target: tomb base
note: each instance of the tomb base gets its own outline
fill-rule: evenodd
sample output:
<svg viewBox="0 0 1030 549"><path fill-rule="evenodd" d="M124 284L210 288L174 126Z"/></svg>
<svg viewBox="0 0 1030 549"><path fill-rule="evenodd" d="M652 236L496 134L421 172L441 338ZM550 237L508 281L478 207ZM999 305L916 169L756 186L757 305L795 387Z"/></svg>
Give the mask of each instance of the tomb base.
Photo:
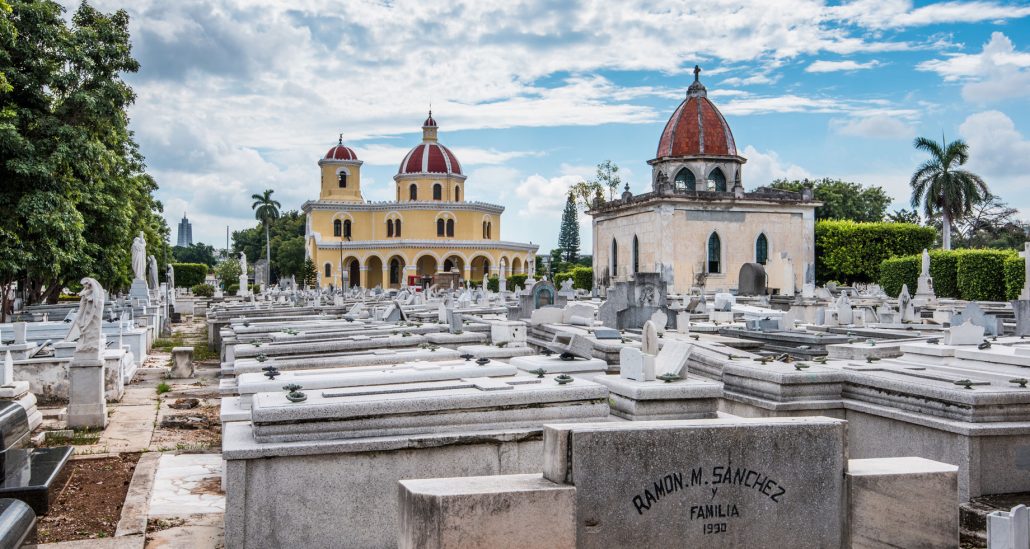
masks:
<svg viewBox="0 0 1030 549"><path fill-rule="evenodd" d="M661 381L649 381L643 382L622 378L618 375L596 376L593 381L607 387L610 392L609 401L613 415L632 421L694 419L715 418L722 393L723 383L698 378L694 378L668 383Z"/></svg>

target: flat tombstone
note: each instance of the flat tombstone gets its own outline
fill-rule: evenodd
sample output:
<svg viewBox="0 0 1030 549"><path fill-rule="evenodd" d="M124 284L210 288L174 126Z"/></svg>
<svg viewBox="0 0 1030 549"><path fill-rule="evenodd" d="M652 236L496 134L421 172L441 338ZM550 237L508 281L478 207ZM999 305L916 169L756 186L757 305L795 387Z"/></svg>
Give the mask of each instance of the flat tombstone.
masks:
<svg viewBox="0 0 1030 549"><path fill-rule="evenodd" d="M845 530L844 475L846 460L845 421L820 417L803 418L725 418L705 420L544 425L544 477L552 481L576 486L577 547L756 547L841 547Z"/></svg>
<svg viewBox="0 0 1030 549"><path fill-rule="evenodd" d="M737 294L741 296L751 296L764 295L767 293L766 282L766 274L764 266L758 263L745 263L740 268L738 280L738 290Z"/></svg>

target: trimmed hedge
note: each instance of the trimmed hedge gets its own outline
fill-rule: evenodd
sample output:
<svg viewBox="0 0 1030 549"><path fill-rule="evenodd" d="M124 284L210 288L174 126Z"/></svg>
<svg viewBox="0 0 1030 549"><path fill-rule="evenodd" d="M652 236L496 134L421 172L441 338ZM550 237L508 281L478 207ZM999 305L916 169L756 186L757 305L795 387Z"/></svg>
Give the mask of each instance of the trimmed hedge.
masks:
<svg viewBox="0 0 1030 549"><path fill-rule="evenodd" d="M865 223L843 220L816 221L815 230L815 248L817 281L824 284L828 279L850 283L875 281L881 276L881 265L886 259L920 253L924 249L932 247L936 238L935 228L905 223Z"/></svg>
<svg viewBox="0 0 1030 549"><path fill-rule="evenodd" d="M208 284L198 284L191 287L190 291L194 296L203 297L212 297L214 294L214 287Z"/></svg>
<svg viewBox="0 0 1030 549"><path fill-rule="evenodd" d="M593 268L584 266L575 266L571 270L555 274L554 279L554 285L559 286L567 279L572 279L574 288L590 291L593 289Z"/></svg>
<svg viewBox="0 0 1030 549"><path fill-rule="evenodd" d="M1012 256L1012 252L996 250L970 250L959 255L957 273L959 290L962 300L1004 301L1006 293L1004 263L1006 259Z"/></svg>
<svg viewBox="0 0 1030 549"><path fill-rule="evenodd" d="M903 286L907 284L910 293L915 293L921 266L921 260L919 256L907 256L887 259L881 263L880 270L879 284L888 296L899 296Z"/></svg>
<svg viewBox="0 0 1030 549"><path fill-rule="evenodd" d="M1025 263L1023 258L1014 255L1006 259L1004 264L1006 293L1006 298L1010 300L1018 299L1025 282Z"/></svg>
<svg viewBox="0 0 1030 549"><path fill-rule="evenodd" d="M1019 267L1009 266L1014 255L1011 251L971 249L946 251L938 250L930 252L930 274L934 281L934 290L937 297L973 300L1002 301L1011 293L1012 284L1018 284L1017 295L1022 286L1022 261L1017 257ZM915 294L919 274L921 270L921 254L887 259L881 265L879 283L888 295L895 296L899 294L903 283L907 284L911 293ZM1010 270L1020 270L1013 274Z"/></svg>
<svg viewBox="0 0 1030 549"><path fill-rule="evenodd" d="M517 285L518 286L524 287L528 275L520 274L512 275L506 279L506 285L507 291L514 291ZM495 275L487 278L486 288L491 291L495 292L499 291L499 277Z"/></svg>
<svg viewBox="0 0 1030 549"><path fill-rule="evenodd" d="M174 270L176 287L191 288L196 285L204 283L209 269L207 265L196 263L172 263Z"/></svg>

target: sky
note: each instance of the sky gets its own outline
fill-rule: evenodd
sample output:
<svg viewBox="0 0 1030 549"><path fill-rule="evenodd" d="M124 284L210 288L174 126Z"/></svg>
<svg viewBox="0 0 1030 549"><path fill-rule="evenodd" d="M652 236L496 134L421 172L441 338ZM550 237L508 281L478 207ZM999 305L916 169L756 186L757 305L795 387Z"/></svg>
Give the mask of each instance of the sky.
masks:
<svg viewBox="0 0 1030 549"><path fill-rule="evenodd" d="M684 97L696 63L710 98L725 115L744 158L743 183L748 191L780 178L839 178L884 188L896 200L890 209L908 207L910 175L926 156L911 147L914 136L966 140L971 152L967 168L981 175L995 193L1030 217L1030 1L970 0L915 2L904 0L858 0L847 2L753 0L570 2L495 0L447 1L243 0L92 0L101 11L124 9L130 14L133 51L142 69L125 77L138 96L130 112L132 126L158 190L172 234L184 211L193 223L193 239L224 248L226 232L255 225L250 196L269 188L287 211L319 196L318 160L342 135L363 162L362 189L366 200L389 200L395 197L393 176L406 152L421 141L421 124L431 104L442 142L454 151L468 176L465 198L504 205L503 240L538 243L543 251L555 247L566 190L575 182L595 178L595 164L612 159L635 194L650 190L650 166L663 126ZM582 250L590 250L590 219L581 215ZM63 0L70 10L79 2Z"/></svg>

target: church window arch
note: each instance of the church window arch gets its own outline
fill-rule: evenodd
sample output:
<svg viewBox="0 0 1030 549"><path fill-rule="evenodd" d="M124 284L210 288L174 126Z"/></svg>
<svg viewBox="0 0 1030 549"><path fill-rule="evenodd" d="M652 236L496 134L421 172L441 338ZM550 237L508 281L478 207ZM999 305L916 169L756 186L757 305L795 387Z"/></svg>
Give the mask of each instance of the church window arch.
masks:
<svg viewBox="0 0 1030 549"><path fill-rule="evenodd" d="M446 219L446 237L454 237L455 224L453 219Z"/></svg>
<svg viewBox="0 0 1030 549"><path fill-rule="evenodd" d="M442 186L438 183L433 184L433 200L437 201L442 200Z"/></svg>
<svg viewBox="0 0 1030 549"><path fill-rule="evenodd" d="M401 236L401 220L398 218L393 221L394 228L393 232L395 237L400 238Z"/></svg>
<svg viewBox="0 0 1030 549"><path fill-rule="evenodd" d="M727 183L725 174L718 166L709 173L708 180L709 186L718 192L727 192Z"/></svg>
<svg viewBox="0 0 1030 549"><path fill-rule="evenodd" d="M713 274L721 273L721 240L718 234L713 232L708 239L707 248L707 272Z"/></svg>
<svg viewBox="0 0 1030 549"><path fill-rule="evenodd" d="M675 187L677 190L692 191L696 191L696 179L692 171L688 168L684 167L678 171L675 177Z"/></svg>
<svg viewBox="0 0 1030 549"><path fill-rule="evenodd" d="M414 201L418 200L418 189L416 184L412 183L409 187L409 200Z"/></svg>
<svg viewBox="0 0 1030 549"><path fill-rule="evenodd" d="M339 188L347 188L348 173L345 169L341 169L337 172L338 182Z"/></svg>
<svg viewBox="0 0 1030 549"><path fill-rule="evenodd" d="M456 185L454 191L454 201L457 202L461 201L461 187Z"/></svg>
<svg viewBox="0 0 1030 549"><path fill-rule="evenodd" d="M352 235L352 221L348 219L343 221L343 238L350 239Z"/></svg>
<svg viewBox="0 0 1030 549"><path fill-rule="evenodd" d="M760 264L764 265L767 264L768 258L768 240L765 234L761 233L756 239L755 248L755 261Z"/></svg>
<svg viewBox="0 0 1030 549"><path fill-rule="evenodd" d="M441 218L436 220L437 232L437 237L441 237L445 236L445 220Z"/></svg>
<svg viewBox="0 0 1030 549"><path fill-rule="evenodd" d="M394 236L394 227L393 220L386 220L387 230L387 237L389 238Z"/></svg>
<svg viewBox="0 0 1030 549"><path fill-rule="evenodd" d="M614 237L611 243L611 271L615 277L617 276L618 270L618 250L617 241Z"/></svg>
<svg viewBox="0 0 1030 549"><path fill-rule="evenodd" d="M332 276L332 268L331 263L327 262L324 265L324 277L327 278L331 278Z"/></svg>
<svg viewBox="0 0 1030 549"><path fill-rule="evenodd" d="M632 243L632 272L635 274L639 272L639 243L638 239L635 234Z"/></svg>
<svg viewBox="0 0 1030 549"><path fill-rule="evenodd" d="M337 219L333 221L333 235L336 237L342 237L342 224L341 220Z"/></svg>

